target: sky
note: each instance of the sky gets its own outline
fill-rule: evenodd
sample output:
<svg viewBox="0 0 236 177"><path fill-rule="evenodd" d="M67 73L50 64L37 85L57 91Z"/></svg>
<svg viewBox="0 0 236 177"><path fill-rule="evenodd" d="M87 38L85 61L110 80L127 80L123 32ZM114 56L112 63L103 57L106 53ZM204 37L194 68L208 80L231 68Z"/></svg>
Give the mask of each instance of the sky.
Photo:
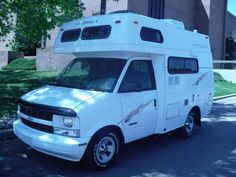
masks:
<svg viewBox="0 0 236 177"><path fill-rule="evenodd" d="M227 6L228 11L230 11L235 17L236 15L236 0L228 0L228 8Z"/></svg>

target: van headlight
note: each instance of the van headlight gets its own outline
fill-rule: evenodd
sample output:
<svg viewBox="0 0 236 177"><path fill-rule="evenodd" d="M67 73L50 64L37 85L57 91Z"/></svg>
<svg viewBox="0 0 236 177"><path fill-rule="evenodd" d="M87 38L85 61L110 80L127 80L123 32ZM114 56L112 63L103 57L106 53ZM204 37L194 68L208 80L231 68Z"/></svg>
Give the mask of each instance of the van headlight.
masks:
<svg viewBox="0 0 236 177"><path fill-rule="evenodd" d="M68 127L72 127L73 125L73 118L68 117L64 117L63 120L63 124Z"/></svg>
<svg viewBox="0 0 236 177"><path fill-rule="evenodd" d="M79 137L80 135L80 130L78 129L66 129L62 128L54 127L54 134L56 134L66 136L75 137Z"/></svg>

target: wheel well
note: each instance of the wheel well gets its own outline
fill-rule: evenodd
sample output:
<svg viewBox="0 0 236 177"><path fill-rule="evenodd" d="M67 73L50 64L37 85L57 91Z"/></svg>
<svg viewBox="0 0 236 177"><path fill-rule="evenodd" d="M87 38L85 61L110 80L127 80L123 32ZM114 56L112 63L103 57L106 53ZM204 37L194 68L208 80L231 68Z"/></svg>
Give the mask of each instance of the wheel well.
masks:
<svg viewBox="0 0 236 177"><path fill-rule="evenodd" d="M92 138L97 134L107 130L113 131L117 133L119 137L122 144L123 145L125 141L124 138L121 128L115 125L109 125L111 126L106 126L96 131L92 137Z"/></svg>
<svg viewBox="0 0 236 177"><path fill-rule="evenodd" d="M194 115L194 117L196 125L201 126L201 112L199 107L197 106L196 106L192 108L190 112L191 113L195 114Z"/></svg>

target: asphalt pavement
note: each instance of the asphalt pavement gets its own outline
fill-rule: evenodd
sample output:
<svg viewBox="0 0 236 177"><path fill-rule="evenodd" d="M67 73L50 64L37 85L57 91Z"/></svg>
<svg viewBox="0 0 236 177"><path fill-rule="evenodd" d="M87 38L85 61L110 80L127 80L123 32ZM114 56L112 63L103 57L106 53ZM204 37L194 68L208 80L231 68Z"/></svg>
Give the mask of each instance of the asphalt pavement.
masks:
<svg viewBox="0 0 236 177"><path fill-rule="evenodd" d="M186 139L179 138L173 135L165 135L155 138L151 137L128 144L125 148L117 162L109 169L102 171L92 171L88 169L81 164L60 159L43 154L34 150L17 139L12 139L5 141L0 141L0 177L94 177L181 177L229 177L236 177L236 97L233 97L215 101L211 114L203 118L202 126L197 129L193 137Z"/></svg>

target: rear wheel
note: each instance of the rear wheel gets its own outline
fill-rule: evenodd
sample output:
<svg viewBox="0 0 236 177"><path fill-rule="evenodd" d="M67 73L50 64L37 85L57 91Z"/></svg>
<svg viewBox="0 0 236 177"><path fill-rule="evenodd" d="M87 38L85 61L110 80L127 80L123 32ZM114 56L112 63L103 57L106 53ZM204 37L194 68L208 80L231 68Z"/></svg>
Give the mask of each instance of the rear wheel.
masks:
<svg viewBox="0 0 236 177"><path fill-rule="evenodd" d="M183 137L191 137L193 135L195 128L195 120L194 113L192 112L190 112L187 117L185 123L185 124L182 128L181 126L180 133Z"/></svg>
<svg viewBox="0 0 236 177"><path fill-rule="evenodd" d="M84 157L84 160L86 164L89 168L98 169L104 169L112 165L116 159L120 151L120 144L121 144L119 136L116 132L108 129L109 130L104 130L97 133L93 137L88 146Z"/></svg>

